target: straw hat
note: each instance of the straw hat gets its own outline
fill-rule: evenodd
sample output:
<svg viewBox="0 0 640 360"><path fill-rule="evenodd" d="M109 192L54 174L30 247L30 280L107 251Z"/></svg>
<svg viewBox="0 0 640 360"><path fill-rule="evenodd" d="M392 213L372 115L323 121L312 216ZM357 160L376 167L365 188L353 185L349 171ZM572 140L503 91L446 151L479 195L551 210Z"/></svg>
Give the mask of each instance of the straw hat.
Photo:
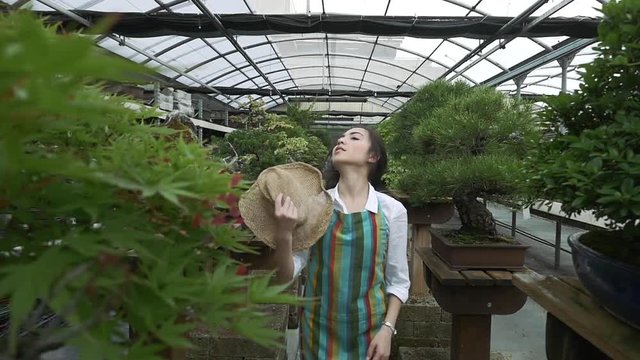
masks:
<svg viewBox="0 0 640 360"><path fill-rule="evenodd" d="M332 198L323 187L322 176L319 170L312 166L301 162L295 162L268 168L262 171L255 182L239 201L239 209L245 223L253 232L257 238L272 248L276 247L274 236L276 231L275 200L279 193L290 197L298 212L298 221L293 233L292 247L294 251L309 248L322 237L328 226L333 211Z"/></svg>

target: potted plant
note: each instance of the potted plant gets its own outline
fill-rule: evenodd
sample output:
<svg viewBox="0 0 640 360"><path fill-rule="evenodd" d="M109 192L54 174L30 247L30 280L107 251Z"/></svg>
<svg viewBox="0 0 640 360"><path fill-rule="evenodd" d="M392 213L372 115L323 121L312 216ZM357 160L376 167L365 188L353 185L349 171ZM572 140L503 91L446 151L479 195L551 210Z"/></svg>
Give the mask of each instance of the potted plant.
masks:
<svg viewBox="0 0 640 360"><path fill-rule="evenodd" d="M432 246L434 251L453 268L520 268L523 264L526 247L497 234L494 217L477 198L512 200L522 193L524 176L522 161L530 144L538 139L538 130L529 105L518 99L509 98L492 88L470 86L461 82L436 81L423 87L402 111L386 125L397 134L389 139L390 154L393 160L391 187L408 194L410 203L417 205L427 204L433 200L449 199L454 205L460 217L461 228L448 234L446 240L433 230Z"/></svg>
<svg viewBox="0 0 640 360"><path fill-rule="evenodd" d="M252 101L247 105L249 113L233 117L235 123L244 124L244 129L238 129L228 134L222 139L213 139L213 146L214 154L222 158L229 159L231 169L242 173L246 180L255 180L261 171L269 167L290 162L301 161L321 169L326 158L328 149L319 138L310 134L308 127L313 118L311 111L292 106L285 115L276 115L267 113L264 109L262 101Z"/></svg>
<svg viewBox="0 0 640 360"><path fill-rule="evenodd" d="M278 334L264 331L269 320L256 312L258 303L281 303L292 298L281 294L282 287L271 287L267 276L236 276L237 264L231 260L228 253L247 249L240 240L248 235L237 229L239 178L223 172L223 164L209 157L206 149L171 137L176 131L144 125L141 118L150 115L128 109L131 100L101 92L98 80L125 80L145 68L106 54L94 45L92 38L72 34L58 35L56 27L46 28L26 12L0 15L0 110L3 116L0 129L0 304L9 306L9 324L0 337L0 356L4 359L40 359L40 354L71 344L83 359L159 359L158 353L169 348L193 346L185 335L198 326L214 332L222 328L231 329L261 343L273 345ZM136 336L128 336L126 327L130 326Z"/></svg>
<svg viewBox="0 0 640 360"><path fill-rule="evenodd" d="M640 93L640 29L637 25L640 20L640 4L636 1L613 1L603 6L604 18L598 29L600 44L594 49L599 53L594 61L584 66L583 82L577 92L546 98L548 106L541 115L551 126L549 140L542 143L530 159L531 187L545 199L562 203L562 210L570 215L589 210L598 218L607 219L609 230L590 231L571 236L569 240L576 272L586 289L608 310L636 327L640 328L640 200L640 103L637 98Z"/></svg>

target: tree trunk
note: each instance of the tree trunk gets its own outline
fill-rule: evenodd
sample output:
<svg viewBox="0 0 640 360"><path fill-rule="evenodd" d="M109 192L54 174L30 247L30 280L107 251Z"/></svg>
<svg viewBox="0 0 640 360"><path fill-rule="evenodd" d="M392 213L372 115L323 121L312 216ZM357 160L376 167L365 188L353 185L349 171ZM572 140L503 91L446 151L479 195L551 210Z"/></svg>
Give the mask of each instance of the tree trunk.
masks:
<svg viewBox="0 0 640 360"><path fill-rule="evenodd" d="M461 230L464 232L482 234L493 236L497 234L495 221L491 213L481 202L477 201L476 197L466 193L454 195L453 200L462 224Z"/></svg>

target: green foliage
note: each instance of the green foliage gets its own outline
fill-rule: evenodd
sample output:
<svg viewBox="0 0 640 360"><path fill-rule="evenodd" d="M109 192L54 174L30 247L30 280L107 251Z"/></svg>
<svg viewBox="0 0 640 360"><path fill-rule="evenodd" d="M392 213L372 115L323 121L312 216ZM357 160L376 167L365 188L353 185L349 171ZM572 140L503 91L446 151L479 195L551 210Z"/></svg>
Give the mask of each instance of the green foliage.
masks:
<svg viewBox="0 0 640 360"><path fill-rule="evenodd" d="M566 128L567 134L557 130L551 140L541 144L529 161L532 177L531 188L545 199L561 202L563 211L572 214L587 210L593 210L597 218L607 217L612 227L617 223L626 225L629 233L638 232L638 220L640 216L640 101L640 47L638 43L640 29L637 25L640 20L640 4L636 1L613 1L603 6L604 20L599 26L600 45L595 49L600 53L593 62L584 66L583 83L577 92L547 99L548 108L543 114L543 120L556 124L555 129Z"/></svg>
<svg viewBox="0 0 640 360"><path fill-rule="evenodd" d="M386 178L390 186L411 195L411 201L417 205L438 199L453 197L457 194L471 194L472 198L497 196L512 197L520 193L524 175L520 164L532 142L537 141L539 135L528 104L515 99L509 99L494 89L482 87L472 88L461 82L451 83L437 81L423 87L402 111L381 126L380 132L389 144L391 159L390 174Z"/></svg>
<svg viewBox="0 0 640 360"><path fill-rule="evenodd" d="M82 359L159 359L157 352L170 346L189 346L183 335L198 325L215 331L222 327L235 330L262 344L273 345L276 334L263 331L257 303L292 302L291 297L279 294L283 287L270 287L266 276L235 276L236 266L229 258L229 251L249 251L242 241L248 235L238 229L239 216L237 207L240 179L223 171L223 165L208 157L206 149L171 138L175 131L143 125L137 118L146 116L128 109L124 103L130 100L105 94L95 84L98 79L123 79L144 69L103 53L88 38L74 35L58 36L54 28L44 28L40 22L23 13L0 15L0 206L0 299L9 298L10 332L0 340L3 358L37 359L40 353L69 343L78 347ZM43 329L36 326L42 314L50 310L65 320L66 326ZM123 322L131 325L137 335L131 340L117 330Z"/></svg>
<svg viewBox="0 0 640 360"><path fill-rule="evenodd" d="M266 113L262 108L261 102L253 102L252 109L244 122L256 126L245 129L240 129L228 134L224 139L213 139L214 153L220 157L236 159L231 166L235 171L239 171L249 180L257 178L261 171L269 167L290 162L299 161L321 168L328 152L327 148L319 138L311 134L307 129L308 125L312 123L316 116L311 111L293 107L289 108L286 116L278 116ZM256 116L258 120L250 118Z"/></svg>
<svg viewBox="0 0 640 360"><path fill-rule="evenodd" d="M467 92L469 87L462 82L458 82L451 84L444 81L436 81L421 88L403 108L400 112L387 121L378 126L378 130L385 140L387 150L392 156L399 157L408 154L414 154L418 151L423 150L413 140L414 138L413 133L415 128L431 116L432 112L441 106Z"/></svg>

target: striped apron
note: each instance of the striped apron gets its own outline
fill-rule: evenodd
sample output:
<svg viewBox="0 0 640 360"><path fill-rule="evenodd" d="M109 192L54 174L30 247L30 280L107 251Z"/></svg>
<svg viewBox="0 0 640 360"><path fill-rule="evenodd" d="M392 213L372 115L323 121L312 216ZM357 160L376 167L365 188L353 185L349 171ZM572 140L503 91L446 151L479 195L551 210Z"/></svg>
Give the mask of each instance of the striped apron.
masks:
<svg viewBox="0 0 640 360"><path fill-rule="evenodd" d="M318 299L304 307L301 318L300 341L302 359L306 360L343 359L361 360L366 358L367 349L373 337L382 324L386 313L386 301L384 277L384 269L388 238L388 228L380 205L377 214L366 210L358 213L344 214L334 209L330 224L323 238L310 249L309 275L304 296Z"/></svg>

